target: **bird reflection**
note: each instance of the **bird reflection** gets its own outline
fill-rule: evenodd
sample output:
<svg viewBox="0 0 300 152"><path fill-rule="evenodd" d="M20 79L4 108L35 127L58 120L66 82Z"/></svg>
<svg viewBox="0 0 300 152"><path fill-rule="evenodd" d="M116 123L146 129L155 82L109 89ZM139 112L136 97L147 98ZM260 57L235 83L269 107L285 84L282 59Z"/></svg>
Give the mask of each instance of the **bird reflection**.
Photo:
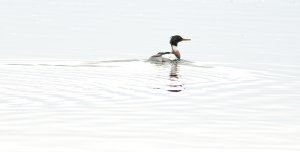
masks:
<svg viewBox="0 0 300 152"><path fill-rule="evenodd" d="M179 69L178 65L178 61L175 61L171 62L171 69L169 77L169 84L167 90L171 92L179 92L183 90L184 90L183 84L180 80L180 75L178 73L178 69Z"/></svg>

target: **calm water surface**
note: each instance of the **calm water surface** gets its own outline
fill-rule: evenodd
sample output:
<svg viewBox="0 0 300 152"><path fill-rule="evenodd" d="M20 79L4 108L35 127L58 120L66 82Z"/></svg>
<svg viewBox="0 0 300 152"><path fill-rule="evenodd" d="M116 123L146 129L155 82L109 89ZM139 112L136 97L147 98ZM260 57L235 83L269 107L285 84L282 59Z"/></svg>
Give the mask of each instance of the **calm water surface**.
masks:
<svg viewBox="0 0 300 152"><path fill-rule="evenodd" d="M105 60L101 61L41 60L7 60L0 63L0 96L1 100L0 105L0 134L0 146L7 151L49 151L104 151L235 151L299 151L299 121L299 105L300 73L299 66L283 65L253 64L243 68L241 64L225 63L210 63L183 61L178 63L155 64L140 60Z"/></svg>
<svg viewBox="0 0 300 152"><path fill-rule="evenodd" d="M7 152L300 152L300 52L300 3L296 0L141 0L116 0L108 1L86 0L0 0L0 152ZM160 51L170 51L169 37L176 34L193 39L188 43L181 42L178 47L184 60L178 63L157 64L146 62L146 58Z"/></svg>

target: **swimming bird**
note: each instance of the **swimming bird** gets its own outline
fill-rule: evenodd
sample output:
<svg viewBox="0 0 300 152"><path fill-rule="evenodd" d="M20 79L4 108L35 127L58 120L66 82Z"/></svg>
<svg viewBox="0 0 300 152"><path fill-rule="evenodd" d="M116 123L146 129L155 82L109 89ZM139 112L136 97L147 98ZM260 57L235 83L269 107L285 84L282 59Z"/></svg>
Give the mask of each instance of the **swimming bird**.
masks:
<svg viewBox="0 0 300 152"><path fill-rule="evenodd" d="M171 52L158 52L158 53L154 55L149 58L149 61L161 62L176 61L180 60L181 56L178 48L177 47L179 42L184 41L190 41L191 39L182 38L182 37L178 35L175 35L171 37L170 42L172 50Z"/></svg>

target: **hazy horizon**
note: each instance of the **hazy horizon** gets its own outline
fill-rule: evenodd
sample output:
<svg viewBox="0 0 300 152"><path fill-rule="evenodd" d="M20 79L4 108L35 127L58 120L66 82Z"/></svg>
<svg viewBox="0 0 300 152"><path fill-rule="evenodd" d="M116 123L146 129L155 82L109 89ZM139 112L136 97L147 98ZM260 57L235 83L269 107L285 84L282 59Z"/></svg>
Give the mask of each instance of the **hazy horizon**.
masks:
<svg viewBox="0 0 300 152"><path fill-rule="evenodd" d="M100 60L106 58L124 58L145 59L158 51L170 51L169 41L171 35L178 34L192 39L191 42L180 44L184 60L221 61L278 62L298 63L300 45L299 41L300 37L300 5L298 1L292 0L285 1L277 0L249 0L245 1L235 0L215 0L211 1L205 0L196 1L190 0L170 0L138 1L134 0L126 1L115 0L111 1L81 0L71 1L65 0L43 1L28 0L24 1L18 0L0 0L0 12L1 16L0 27L0 51L2 59L8 58L12 59L29 58L81 59L87 59Z"/></svg>

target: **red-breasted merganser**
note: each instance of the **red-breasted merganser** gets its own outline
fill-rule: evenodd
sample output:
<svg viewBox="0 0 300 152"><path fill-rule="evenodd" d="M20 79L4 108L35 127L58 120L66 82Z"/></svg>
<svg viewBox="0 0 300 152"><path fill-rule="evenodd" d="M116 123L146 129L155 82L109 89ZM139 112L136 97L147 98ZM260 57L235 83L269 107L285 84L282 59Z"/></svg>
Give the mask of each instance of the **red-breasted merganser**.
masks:
<svg viewBox="0 0 300 152"><path fill-rule="evenodd" d="M148 59L151 61L162 62L173 61L180 60L181 56L179 51L177 47L178 43L182 41L189 41L192 39L188 39L182 38L182 37L178 35L175 35L171 37L170 42L172 50L172 52L160 52L155 55L152 56Z"/></svg>

